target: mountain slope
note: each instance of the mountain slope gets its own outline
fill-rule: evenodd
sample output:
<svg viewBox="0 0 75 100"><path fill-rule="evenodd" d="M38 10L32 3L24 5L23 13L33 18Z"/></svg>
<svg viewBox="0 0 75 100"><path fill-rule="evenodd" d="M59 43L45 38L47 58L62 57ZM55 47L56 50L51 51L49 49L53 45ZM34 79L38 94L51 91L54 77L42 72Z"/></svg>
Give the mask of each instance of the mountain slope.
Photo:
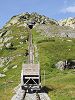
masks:
<svg viewBox="0 0 75 100"><path fill-rule="evenodd" d="M73 28L75 28L75 18L70 18L72 17L62 20L59 21L59 25L62 26L69 26Z"/></svg>
<svg viewBox="0 0 75 100"><path fill-rule="evenodd" d="M39 60L41 65L41 69L42 85L44 85L43 71L45 68L46 74L46 86L49 90L49 94L52 99L53 100L54 100L57 98L59 100L67 100L68 97L68 100L69 100L73 97L75 98L74 92L75 92L73 88L75 88L74 84L75 80L74 79L75 77L74 72L75 74L74 70L66 71L62 72L56 69L55 67L55 63L56 63L60 60L71 59L75 59L75 37L75 29L72 28L67 26L60 26L58 22L56 20L48 18L48 17L40 15L36 13L28 14L30 13L22 13L24 14L17 15L12 17L0 31L0 99L3 100L10 100L13 94L13 90L15 86L17 86L20 82L20 76L22 67L22 63L27 63L28 46L28 42L29 30L27 24L32 21L33 22L35 22L34 28L32 29L33 39L33 43L37 45L39 54ZM70 81L67 80L70 79ZM72 91L72 93L69 92ZM68 94L67 95L67 96L64 95ZM61 87L61 91L60 89ZM69 40L71 41L68 41ZM5 76L2 76L3 75Z"/></svg>

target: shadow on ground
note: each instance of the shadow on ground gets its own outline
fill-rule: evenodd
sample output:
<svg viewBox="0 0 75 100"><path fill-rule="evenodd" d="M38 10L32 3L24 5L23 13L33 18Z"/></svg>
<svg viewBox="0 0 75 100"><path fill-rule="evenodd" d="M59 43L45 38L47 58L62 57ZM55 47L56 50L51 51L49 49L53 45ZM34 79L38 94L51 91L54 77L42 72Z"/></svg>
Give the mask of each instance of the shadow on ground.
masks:
<svg viewBox="0 0 75 100"><path fill-rule="evenodd" d="M50 87L44 86L43 86L41 90L43 92L47 93L54 90L54 88L52 87L48 88Z"/></svg>

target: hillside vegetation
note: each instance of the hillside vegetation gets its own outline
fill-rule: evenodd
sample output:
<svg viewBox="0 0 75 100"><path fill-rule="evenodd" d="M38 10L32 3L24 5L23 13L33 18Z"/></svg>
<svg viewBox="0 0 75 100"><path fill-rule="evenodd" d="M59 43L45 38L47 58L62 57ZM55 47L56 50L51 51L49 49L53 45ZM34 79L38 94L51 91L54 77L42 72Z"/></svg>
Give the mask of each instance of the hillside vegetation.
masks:
<svg viewBox="0 0 75 100"><path fill-rule="evenodd" d="M75 39L71 39L73 41L71 42L66 41L70 39L69 38L59 38L55 37L53 38L43 37L42 36L40 40L37 39L38 36L36 34L36 40L35 40L37 43L39 54L39 60L41 65L41 69L42 83L43 85L46 85L46 86L48 93L52 100L70 100L75 99L75 89L74 91L75 87L75 71L74 69L70 70L67 69L64 71L57 70L55 67L55 64L59 61L67 59L75 59L75 44L74 46L75 42ZM46 73L45 80L46 78L45 83L45 84L44 83L44 69L45 71L45 75Z"/></svg>
<svg viewBox="0 0 75 100"><path fill-rule="evenodd" d="M22 63L27 63L28 42L28 40L29 30L27 26L27 23L31 21L35 21L36 24L32 30L33 38L33 43L37 45L38 49L39 59L41 70L41 81L43 86L46 86L47 91L51 99L52 100L74 100L75 98L75 69L71 69L69 70L67 69L63 71L56 69L55 65L58 61L63 60L61 61L68 59L75 59L75 38L74 40L75 34L75 29L72 28L68 26L60 26L57 21L54 20L41 15L39 15L35 13L29 14L30 13L26 13L22 14L12 17L9 22L7 22L5 26L1 29L0 30L0 76L3 75L5 76L1 77L0 78L0 100L10 100L14 93L13 91L16 86L20 83L21 71L22 67ZM45 85L44 82L44 69L45 71L45 81Z"/></svg>

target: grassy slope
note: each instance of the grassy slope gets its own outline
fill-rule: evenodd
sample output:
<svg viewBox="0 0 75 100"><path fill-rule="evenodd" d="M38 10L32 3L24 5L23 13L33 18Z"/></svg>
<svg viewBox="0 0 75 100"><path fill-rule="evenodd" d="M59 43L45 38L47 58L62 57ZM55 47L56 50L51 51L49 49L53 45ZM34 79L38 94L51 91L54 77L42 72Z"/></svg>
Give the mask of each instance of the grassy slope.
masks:
<svg viewBox="0 0 75 100"><path fill-rule="evenodd" d="M54 64L59 61L61 60L70 59L75 59L75 39L72 39L72 42L68 42L67 40L69 39L61 38L62 39L58 38L54 38L50 39L46 37L42 36L41 36L37 33L34 30L33 33L34 41L37 43L39 51L39 56L41 67L42 84L44 86L45 84L49 91L48 92L48 93L51 98L51 100L74 100L75 98L75 70L70 70L60 71L55 68ZM44 80L43 73L45 69L46 77L45 83L44 85Z"/></svg>
<svg viewBox="0 0 75 100"><path fill-rule="evenodd" d="M39 59L41 66L42 86L44 82L43 73L45 68L46 74L46 83L45 85L49 88L49 92L48 93L52 100L71 100L75 98L75 85L74 87L75 79L75 71L73 70L66 70L62 72L56 69L54 65L54 64L60 60L66 59L70 58L75 59L75 53L74 55L75 47L75 39L72 39L72 42L68 42L67 40L63 38L59 39L60 38L54 38L50 39L41 35L41 37L39 33L38 32L37 34L35 30L32 30L33 34L33 43L34 41L36 45L37 44L39 51ZM15 57L11 63L9 65L9 69L8 71L4 73L4 74L8 75L4 78L0 78L0 100L10 100L13 94L13 90L15 86L17 86L20 82L20 76L22 65L22 63L26 60L26 56L24 56L25 52L25 47L27 50L27 44L24 42L23 44L19 44L20 40L20 33L25 36L28 36L27 29L24 29L24 27L17 27L15 24L14 26L9 29L12 30L12 34L8 34L8 36L12 36L15 38L8 42L11 42L15 45L13 46L18 48L15 50L10 50L4 49L1 51L0 52L0 57L5 57L10 56ZM15 69L12 69L13 64L14 65L18 65L19 66ZM0 72L2 72L3 68L0 68ZM22 55L20 56L16 56L20 54ZM6 67L8 66L3 66Z"/></svg>
<svg viewBox="0 0 75 100"><path fill-rule="evenodd" d="M14 57L14 59L6 66L6 65L2 68L0 68L0 73L2 73L6 74L6 77L2 78L0 78L0 100L10 100L13 94L13 90L15 86L16 87L20 82L21 73L22 65L22 64L26 59L25 53L25 49L27 49L27 47L28 47L26 42L24 42L23 40L23 44L18 43L21 42L22 42L20 39L20 35L25 36L27 36L27 32L25 28L21 27L17 27L15 24L12 28L11 26L10 29L12 32L12 34L8 34L7 37L12 36L13 36L13 40L12 38L9 42L12 42L17 49L15 50L5 49L4 47L4 49L0 51L0 57L8 57L6 56L10 57ZM3 70L5 67L8 67L9 70L7 72L3 72ZM13 69L11 68L15 65L19 66L15 69Z"/></svg>

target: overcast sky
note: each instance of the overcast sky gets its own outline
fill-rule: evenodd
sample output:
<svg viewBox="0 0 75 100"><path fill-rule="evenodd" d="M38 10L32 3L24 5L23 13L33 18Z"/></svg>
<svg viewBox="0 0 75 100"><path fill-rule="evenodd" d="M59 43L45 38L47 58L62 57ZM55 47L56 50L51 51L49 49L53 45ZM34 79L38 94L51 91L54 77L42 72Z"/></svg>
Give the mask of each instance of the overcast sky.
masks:
<svg viewBox="0 0 75 100"><path fill-rule="evenodd" d="M13 16L19 14L23 12L36 12L43 15L47 16L51 18L53 18L57 20L58 20L70 17L75 17L75 0L0 0L0 28Z"/></svg>

